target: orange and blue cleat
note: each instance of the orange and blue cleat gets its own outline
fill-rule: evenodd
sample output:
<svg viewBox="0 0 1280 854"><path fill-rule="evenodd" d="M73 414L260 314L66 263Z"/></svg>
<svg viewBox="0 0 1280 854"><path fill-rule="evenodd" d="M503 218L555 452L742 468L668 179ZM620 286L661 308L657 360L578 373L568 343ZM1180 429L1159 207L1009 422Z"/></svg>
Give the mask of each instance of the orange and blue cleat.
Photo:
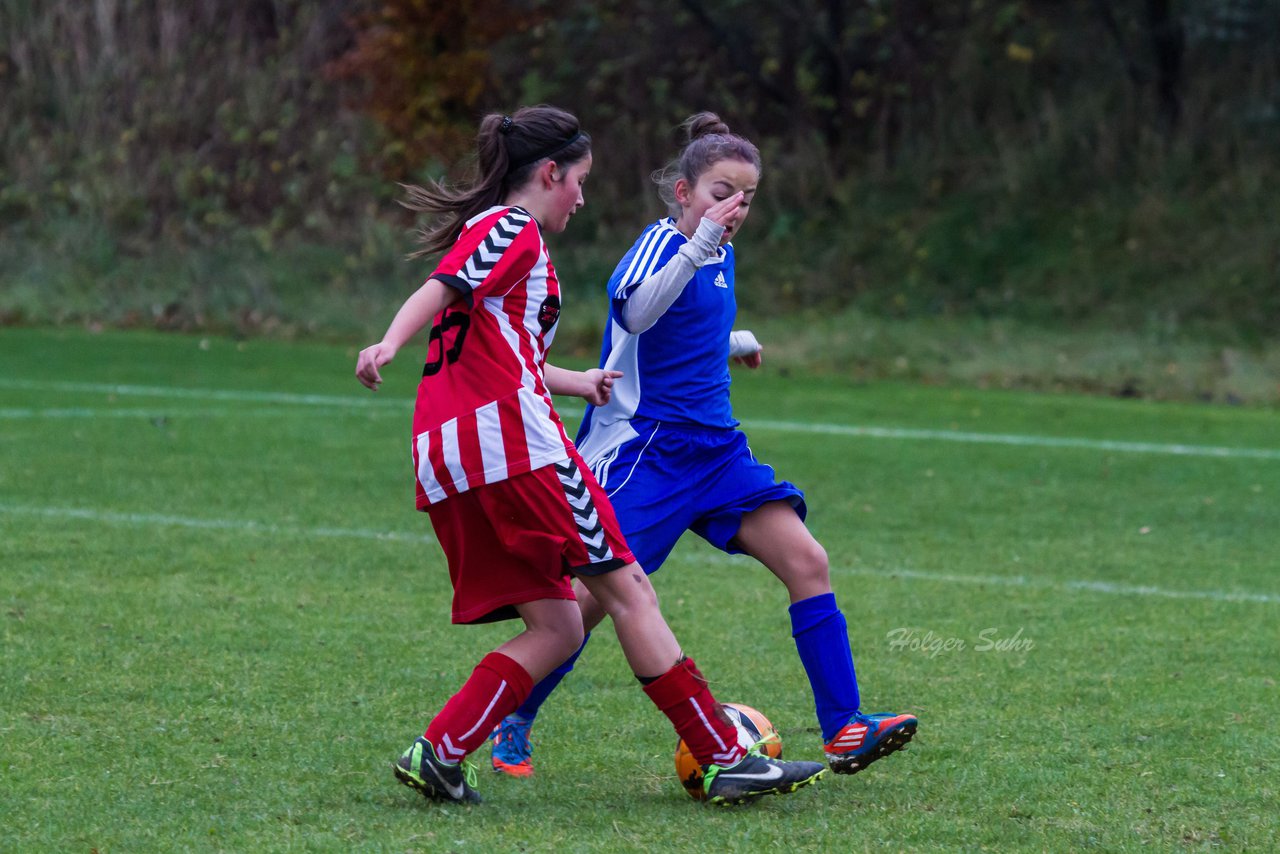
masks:
<svg viewBox="0 0 1280 854"><path fill-rule="evenodd" d="M918 725L918 720L914 715L885 713L869 714L855 713L848 723L823 747L831 771L838 774L852 774L862 770L875 761L905 747L915 733Z"/></svg>
<svg viewBox="0 0 1280 854"><path fill-rule="evenodd" d="M491 737L492 749L492 764L494 771L517 777L527 777L535 774L531 761L532 745L529 738L532 723L512 714L505 718L495 730Z"/></svg>

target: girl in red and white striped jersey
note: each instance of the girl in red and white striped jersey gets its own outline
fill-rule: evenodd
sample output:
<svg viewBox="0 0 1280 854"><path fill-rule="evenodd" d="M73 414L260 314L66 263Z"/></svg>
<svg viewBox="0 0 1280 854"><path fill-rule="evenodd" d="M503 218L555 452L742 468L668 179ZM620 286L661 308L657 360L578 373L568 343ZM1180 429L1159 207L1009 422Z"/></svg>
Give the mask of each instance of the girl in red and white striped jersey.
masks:
<svg viewBox="0 0 1280 854"><path fill-rule="evenodd" d="M600 369L574 373L546 363L560 311L560 288L542 234L561 232L583 202L582 187L593 164L589 140L570 113L541 105L483 119L478 136L478 176L469 186L410 188L410 206L437 215L419 254L445 253L432 274L399 310L381 341L360 352L355 375L374 391L382 381L379 371L410 338L430 323L428 350L413 420L413 457L417 478L417 508L427 511L447 558L453 589L453 622L474 623L520 617L525 630L489 653L395 765L396 777L434 800L479 800L458 763L487 739L494 726L523 702L531 688L583 642L583 622L569 579L576 576L612 617L628 664L705 767L707 794L713 801L738 802L764 794L786 793L817 779L825 769L818 763L782 763L744 749L693 662L685 656L658 609L656 595L621 534L607 498L579 456L553 406L551 394L571 394L603 406L620 372Z"/></svg>

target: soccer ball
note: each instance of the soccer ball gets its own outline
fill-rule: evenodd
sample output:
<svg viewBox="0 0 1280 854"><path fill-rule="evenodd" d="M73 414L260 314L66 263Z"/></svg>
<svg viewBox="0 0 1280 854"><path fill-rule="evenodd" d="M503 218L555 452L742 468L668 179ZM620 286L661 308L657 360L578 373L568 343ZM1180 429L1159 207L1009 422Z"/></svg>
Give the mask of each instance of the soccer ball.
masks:
<svg viewBox="0 0 1280 854"><path fill-rule="evenodd" d="M735 703L724 703L721 707L738 730L738 744L748 749L762 741L759 749L766 755L776 759L781 757L782 748L781 739L771 722L759 711L746 705ZM705 798L703 783L704 774L702 768L682 738L678 743L675 754L675 765L678 778L688 794L699 801Z"/></svg>

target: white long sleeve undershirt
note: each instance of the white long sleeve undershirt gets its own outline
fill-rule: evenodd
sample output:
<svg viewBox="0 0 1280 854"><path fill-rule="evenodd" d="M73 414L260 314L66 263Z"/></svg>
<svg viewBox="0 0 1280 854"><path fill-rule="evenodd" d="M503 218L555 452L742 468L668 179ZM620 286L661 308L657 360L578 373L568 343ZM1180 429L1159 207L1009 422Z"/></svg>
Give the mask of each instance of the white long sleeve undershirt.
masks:
<svg viewBox="0 0 1280 854"><path fill-rule="evenodd" d="M761 351L762 347L750 330L735 330L730 332L729 341L729 356L733 358L749 356Z"/></svg>
<svg viewBox="0 0 1280 854"><path fill-rule="evenodd" d="M678 298L697 270L718 255L720 239L724 231L724 227L704 217L693 235L662 268L636 286L624 304L621 317L631 334L639 334L652 326Z"/></svg>

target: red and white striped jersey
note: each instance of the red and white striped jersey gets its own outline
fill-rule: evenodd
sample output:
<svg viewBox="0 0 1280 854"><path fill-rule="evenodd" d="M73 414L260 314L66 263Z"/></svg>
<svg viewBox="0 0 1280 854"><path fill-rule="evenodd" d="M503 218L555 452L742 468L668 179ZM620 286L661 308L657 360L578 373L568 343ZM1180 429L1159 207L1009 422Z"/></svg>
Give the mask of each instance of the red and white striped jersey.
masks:
<svg viewBox="0 0 1280 854"><path fill-rule="evenodd" d="M553 339L560 312L560 289L538 225L531 215L519 207L496 206L468 220L458 239L431 275L459 291L462 298L434 318L413 421L413 460L417 476L417 505L420 510L463 491L566 460L572 444L554 407L544 379L545 354Z"/></svg>

